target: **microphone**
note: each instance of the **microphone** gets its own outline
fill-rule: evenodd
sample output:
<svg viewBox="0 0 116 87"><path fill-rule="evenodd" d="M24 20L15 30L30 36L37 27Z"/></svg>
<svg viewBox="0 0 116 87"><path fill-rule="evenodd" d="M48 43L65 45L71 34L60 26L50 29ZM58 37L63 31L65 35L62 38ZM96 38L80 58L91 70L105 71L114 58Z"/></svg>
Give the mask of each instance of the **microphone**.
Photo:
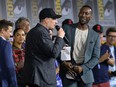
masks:
<svg viewBox="0 0 116 87"><path fill-rule="evenodd" d="M64 38L63 38L66 44L69 44L69 41L65 35ZM60 28L60 26L56 25L55 27L58 32Z"/></svg>

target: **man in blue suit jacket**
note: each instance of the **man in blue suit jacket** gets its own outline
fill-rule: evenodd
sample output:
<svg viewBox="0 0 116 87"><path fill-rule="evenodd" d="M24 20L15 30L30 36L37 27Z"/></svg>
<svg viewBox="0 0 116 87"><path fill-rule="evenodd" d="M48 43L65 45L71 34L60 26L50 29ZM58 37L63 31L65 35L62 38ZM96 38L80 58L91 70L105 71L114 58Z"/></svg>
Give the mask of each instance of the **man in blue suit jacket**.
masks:
<svg viewBox="0 0 116 87"><path fill-rule="evenodd" d="M79 22L75 24L69 25L64 25L63 28L65 31L67 39L68 37L69 42L69 46L71 46L71 61L66 61L61 64L64 65L65 69L67 69L65 76L63 79L63 87L92 87L92 82L94 82L93 73L92 74L92 69L98 62L98 61L100 54L100 38L98 34L92 29L90 29L89 25L88 27L88 23L92 17L92 8L89 6L86 5L81 8L78 16L79 18Z"/></svg>
<svg viewBox="0 0 116 87"><path fill-rule="evenodd" d="M0 23L0 85L1 85L0 87L18 87L17 85L17 81L16 76L14 63L12 55L12 47L10 43L10 42L7 41L7 39L9 39L12 32L13 23L9 21L5 20L1 20Z"/></svg>

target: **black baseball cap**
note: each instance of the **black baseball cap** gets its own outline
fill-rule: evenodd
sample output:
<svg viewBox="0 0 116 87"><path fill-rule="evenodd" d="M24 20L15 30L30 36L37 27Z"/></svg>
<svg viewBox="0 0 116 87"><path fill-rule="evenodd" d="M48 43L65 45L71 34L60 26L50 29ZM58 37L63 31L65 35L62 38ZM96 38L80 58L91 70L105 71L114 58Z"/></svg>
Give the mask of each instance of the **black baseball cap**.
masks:
<svg viewBox="0 0 116 87"><path fill-rule="evenodd" d="M93 30L97 32L98 33L103 33L103 27L99 24L97 24L93 26Z"/></svg>
<svg viewBox="0 0 116 87"><path fill-rule="evenodd" d="M62 26L65 24L70 24L68 25L73 24L73 21L70 19L66 19L62 22Z"/></svg>
<svg viewBox="0 0 116 87"><path fill-rule="evenodd" d="M39 17L40 21L41 19L50 18L57 19L55 18L60 18L61 16L62 15L57 15L53 9L51 8L44 8L44 9L40 11Z"/></svg>

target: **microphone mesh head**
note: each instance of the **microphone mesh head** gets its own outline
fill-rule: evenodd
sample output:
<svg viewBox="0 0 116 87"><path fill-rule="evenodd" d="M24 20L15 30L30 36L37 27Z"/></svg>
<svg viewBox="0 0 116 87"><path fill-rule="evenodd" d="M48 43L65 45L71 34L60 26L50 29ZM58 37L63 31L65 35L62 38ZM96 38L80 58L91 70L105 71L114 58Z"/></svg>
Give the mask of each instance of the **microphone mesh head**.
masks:
<svg viewBox="0 0 116 87"><path fill-rule="evenodd" d="M60 28L57 24L55 27L57 31L60 29Z"/></svg>

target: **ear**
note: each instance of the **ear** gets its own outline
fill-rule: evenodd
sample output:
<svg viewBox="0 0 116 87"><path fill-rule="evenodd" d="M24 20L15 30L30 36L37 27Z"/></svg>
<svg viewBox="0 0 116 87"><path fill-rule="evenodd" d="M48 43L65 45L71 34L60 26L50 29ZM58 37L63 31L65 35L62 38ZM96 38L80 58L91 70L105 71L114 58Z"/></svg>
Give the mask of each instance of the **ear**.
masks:
<svg viewBox="0 0 116 87"><path fill-rule="evenodd" d="M2 27L1 32L3 35L5 31Z"/></svg>
<svg viewBox="0 0 116 87"><path fill-rule="evenodd" d="M48 20L48 18L47 18L44 19L46 23Z"/></svg>

